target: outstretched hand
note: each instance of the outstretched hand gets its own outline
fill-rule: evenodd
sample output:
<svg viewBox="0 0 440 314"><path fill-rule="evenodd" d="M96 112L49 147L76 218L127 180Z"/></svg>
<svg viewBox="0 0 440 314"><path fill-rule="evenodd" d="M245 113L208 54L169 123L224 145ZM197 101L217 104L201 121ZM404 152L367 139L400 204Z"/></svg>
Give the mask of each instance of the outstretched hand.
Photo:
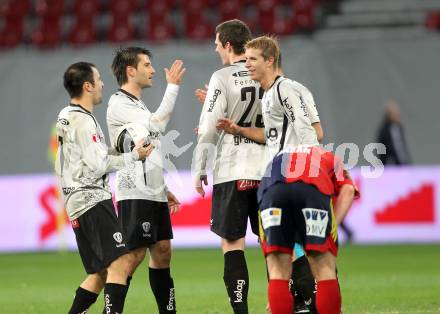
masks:
<svg viewBox="0 0 440 314"><path fill-rule="evenodd" d="M166 77L167 82L173 84L180 85L184 74L186 72L186 68L183 67L183 63L182 60L175 60L170 69L166 68L164 69Z"/></svg>

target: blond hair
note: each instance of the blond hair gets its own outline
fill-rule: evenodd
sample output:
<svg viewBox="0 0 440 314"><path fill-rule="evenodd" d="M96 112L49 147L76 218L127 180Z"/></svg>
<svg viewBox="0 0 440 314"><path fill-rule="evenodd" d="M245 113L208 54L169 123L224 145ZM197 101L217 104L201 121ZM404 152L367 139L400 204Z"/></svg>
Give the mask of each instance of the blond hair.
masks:
<svg viewBox="0 0 440 314"><path fill-rule="evenodd" d="M261 36L256 38L249 41L245 46L246 49L256 49L260 50L265 61L272 57L274 58L274 62L273 67L277 69L280 58L280 49L278 41L275 37L271 36Z"/></svg>

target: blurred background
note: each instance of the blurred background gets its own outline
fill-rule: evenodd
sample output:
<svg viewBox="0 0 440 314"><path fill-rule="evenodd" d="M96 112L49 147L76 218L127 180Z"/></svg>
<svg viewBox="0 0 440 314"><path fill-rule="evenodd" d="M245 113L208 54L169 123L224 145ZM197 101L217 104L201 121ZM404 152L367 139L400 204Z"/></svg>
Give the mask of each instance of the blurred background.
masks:
<svg viewBox="0 0 440 314"><path fill-rule="evenodd" d="M0 3L0 139L2 146L0 152L1 229L9 235L0 239L0 251L50 250L76 247L51 170L57 143L52 136L54 122L60 109L68 104L68 96L62 85L62 74L69 65L80 60L96 63L105 84L103 102L95 112L106 134L105 113L109 96L118 88L109 68L114 52L119 46L138 45L151 49L157 74L153 88L145 91L143 99L153 111L160 102L166 85L163 70L178 58L183 60L187 71L168 130L176 130L175 144L179 147L192 143L191 147L178 156L170 156L179 175L172 173L168 183L181 199L184 209L173 218L176 235L175 246L217 246L218 240L209 231L210 200L198 198L192 187L189 170L196 139L193 128L197 126L201 108L194 95L194 89L205 86L213 72L222 66L214 48L214 28L221 21L237 17L248 23L254 34L275 34L279 36L283 57L283 68L287 76L306 85L314 95L325 133L324 144L356 143L360 159L352 173L362 192L362 198L355 203L345 223L346 231L341 233L342 239L356 243L417 242L440 242L440 210L438 204L440 177L438 136L440 129L437 119L440 112L440 0L254 0L224 0L14 0ZM387 155L377 156L387 165L384 173L377 179L363 175L370 160L364 158L366 144L379 141L387 146Z"/></svg>

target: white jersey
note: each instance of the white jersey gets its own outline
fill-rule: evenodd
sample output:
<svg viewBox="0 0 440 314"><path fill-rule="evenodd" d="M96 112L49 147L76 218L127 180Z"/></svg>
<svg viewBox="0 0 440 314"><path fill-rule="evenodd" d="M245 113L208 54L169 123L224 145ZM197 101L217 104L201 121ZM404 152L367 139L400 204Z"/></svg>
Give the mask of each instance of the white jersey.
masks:
<svg viewBox="0 0 440 314"><path fill-rule="evenodd" d="M214 184L243 179L260 180L262 176L262 158L265 148L264 144L260 144L241 136L228 134L224 132L219 132L216 128L217 120L223 117L231 119L240 126L249 127L263 127L261 111L261 99L263 91L258 83L251 79L243 61L240 61L214 72L210 80L207 93L200 118L198 133L198 144L194 152L193 169L197 186L200 185L200 176L205 175L209 164L215 158L213 177Z"/></svg>
<svg viewBox="0 0 440 314"><path fill-rule="evenodd" d="M310 124L320 122L315 103L312 94L306 87L299 83L284 77L277 77L271 88L265 92L262 101L263 119L265 127L266 143L268 150L268 155L269 161L280 151L285 148L300 145L319 145L315 129Z"/></svg>
<svg viewBox="0 0 440 314"><path fill-rule="evenodd" d="M63 109L59 114L56 126L56 130L59 146L55 166L55 170L60 179L66 208L70 220L76 219L98 203L107 199L111 199L112 195L109 186L107 173L122 168L127 164L132 164L139 158L136 152L121 155L117 155L116 151L108 148L105 143L104 136L100 126L95 118L89 111L78 105L71 104Z"/></svg>
<svg viewBox="0 0 440 314"><path fill-rule="evenodd" d="M151 142L155 147L151 154L147 158L144 162L139 161L117 172L116 177L116 201L131 199L143 199L160 202L167 202L167 188L164 180L163 165L161 147L161 138L162 134L165 130L174 107L178 92L179 86L172 84L168 84L162 101L158 109L154 113L150 112L144 102L122 89L112 95L109 101L107 112L107 123L110 136L110 140L113 146L122 127L128 123L135 122L140 124L148 130Z"/></svg>

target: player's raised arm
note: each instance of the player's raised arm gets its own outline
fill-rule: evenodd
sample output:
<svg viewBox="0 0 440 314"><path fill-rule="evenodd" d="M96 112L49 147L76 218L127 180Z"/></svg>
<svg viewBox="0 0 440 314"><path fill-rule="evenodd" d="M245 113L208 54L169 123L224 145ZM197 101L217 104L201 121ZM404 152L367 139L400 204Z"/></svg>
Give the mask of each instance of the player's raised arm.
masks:
<svg viewBox="0 0 440 314"><path fill-rule="evenodd" d="M183 66L182 60L175 60L170 69L166 68L164 70L166 75L166 79L168 84L161 103L157 110L151 115L150 120L150 127L161 132L164 132L169 121L172 113L173 112L179 89L182 79L186 70Z"/></svg>

